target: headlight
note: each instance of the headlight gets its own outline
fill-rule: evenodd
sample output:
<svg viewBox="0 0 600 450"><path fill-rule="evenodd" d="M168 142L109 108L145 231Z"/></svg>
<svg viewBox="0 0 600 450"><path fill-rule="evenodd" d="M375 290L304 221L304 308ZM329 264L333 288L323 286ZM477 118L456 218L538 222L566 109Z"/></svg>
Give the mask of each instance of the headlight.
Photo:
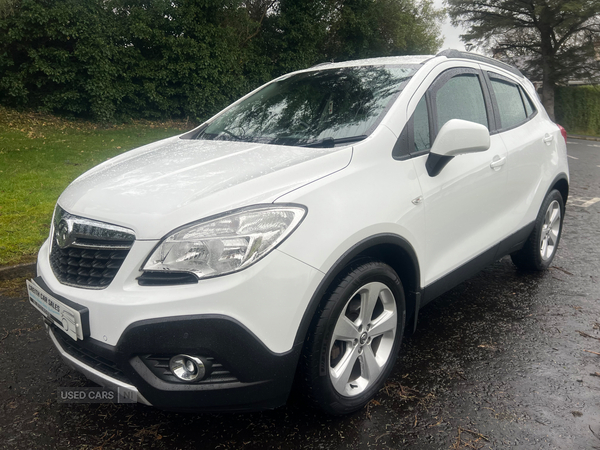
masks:
<svg viewBox="0 0 600 450"><path fill-rule="evenodd" d="M146 271L167 271L190 272L201 278L221 275L241 270L262 258L284 240L299 224L306 213L306 208L299 206L275 206L269 205L242 209L214 218L212 218L190 224L176 230L161 241L142 268Z"/></svg>

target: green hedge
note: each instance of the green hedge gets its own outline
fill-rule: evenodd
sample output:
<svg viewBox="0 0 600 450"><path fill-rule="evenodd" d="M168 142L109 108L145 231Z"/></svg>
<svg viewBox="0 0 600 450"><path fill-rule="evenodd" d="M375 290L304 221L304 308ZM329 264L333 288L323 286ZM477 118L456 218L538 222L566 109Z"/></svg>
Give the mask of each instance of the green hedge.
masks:
<svg viewBox="0 0 600 450"><path fill-rule="evenodd" d="M434 9L430 0L122 0L0 0L0 105L41 110L67 116L90 118L99 121L126 120L130 118L189 118L200 121L255 87L279 75L324 61L404 54L431 54L442 44L439 38L440 11Z"/></svg>
<svg viewBox="0 0 600 450"><path fill-rule="evenodd" d="M564 126L569 132L591 135L600 135L600 86L570 86L556 88L555 99L555 113L557 122Z"/></svg>

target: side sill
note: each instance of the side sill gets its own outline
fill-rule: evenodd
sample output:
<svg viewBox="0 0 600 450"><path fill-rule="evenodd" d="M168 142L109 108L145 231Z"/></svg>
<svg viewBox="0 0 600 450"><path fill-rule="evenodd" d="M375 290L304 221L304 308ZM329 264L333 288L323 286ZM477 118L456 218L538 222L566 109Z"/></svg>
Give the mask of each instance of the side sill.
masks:
<svg viewBox="0 0 600 450"><path fill-rule="evenodd" d="M469 261L460 267L427 286L423 289L423 293L421 301L421 308L439 296L453 288L464 281L470 278L492 263L509 254L521 249L534 228L535 223L532 222L511 235L502 241Z"/></svg>
<svg viewBox="0 0 600 450"><path fill-rule="evenodd" d="M497 251L498 245L494 246L448 274L427 286L423 290L421 307L426 305L438 297L474 275L487 266L494 262Z"/></svg>

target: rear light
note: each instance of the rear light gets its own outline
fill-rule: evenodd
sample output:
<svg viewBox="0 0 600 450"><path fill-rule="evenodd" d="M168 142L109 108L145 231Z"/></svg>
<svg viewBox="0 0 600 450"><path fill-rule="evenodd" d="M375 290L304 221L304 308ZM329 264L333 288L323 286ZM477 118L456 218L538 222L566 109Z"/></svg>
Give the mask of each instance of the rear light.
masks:
<svg viewBox="0 0 600 450"><path fill-rule="evenodd" d="M562 126L557 124L565 141L566 144L567 142L567 134L566 130Z"/></svg>

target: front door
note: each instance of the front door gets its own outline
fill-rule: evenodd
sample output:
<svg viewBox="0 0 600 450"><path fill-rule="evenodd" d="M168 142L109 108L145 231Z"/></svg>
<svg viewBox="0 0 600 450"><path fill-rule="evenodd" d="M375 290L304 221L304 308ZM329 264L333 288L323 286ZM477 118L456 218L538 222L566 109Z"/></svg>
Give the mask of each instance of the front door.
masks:
<svg viewBox="0 0 600 450"><path fill-rule="evenodd" d="M491 148L484 152L455 156L437 176L431 177L426 170L427 153L414 157L413 161L422 190L426 224L426 260L424 264L423 285L428 286L458 268L483 255L477 265L492 262L495 255L493 248L508 232L504 226L504 217L510 207L504 196L508 176L503 165L508 154L504 144L498 135L491 135ZM426 132L429 128L432 143L442 126L450 119L462 119L485 125L490 129L493 122L489 94L484 86L481 71L471 68L461 68L444 71L433 83L425 95L422 108L426 107L427 113L415 111L414 120L415 148L425 147L422 142L417 142Z"/></svg>

